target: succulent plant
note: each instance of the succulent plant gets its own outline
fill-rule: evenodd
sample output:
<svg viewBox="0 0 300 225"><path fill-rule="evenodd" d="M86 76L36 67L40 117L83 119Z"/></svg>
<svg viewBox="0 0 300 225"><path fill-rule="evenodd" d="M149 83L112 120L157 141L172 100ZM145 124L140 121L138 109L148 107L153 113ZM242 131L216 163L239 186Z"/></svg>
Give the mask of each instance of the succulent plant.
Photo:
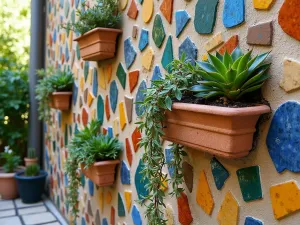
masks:
<svg viewBox="0 0 300 225"><path fill-rule="evenodd" d="M263 53L252 58L251 57L252 50L243 55L241 49L237 47L230 56L227 51L223 56L217 52L215 57L209 53L208 61L197 62L200 68L199 72L202 78L202 80L198 82L199 84L192 86L191 91L196 92L195 96L204 98L225 97L231 100L238 100L245 94L259 89L269 77L268 70L271 64L264 63L270 52Z"/></svg>
<svg viewBox="0 0 300 225"><path fill-rule="evenodd" d="M36 154L36 150L33 148L29 148L28 151L27 157L31 159L35 159L37 157Z"/></svg>
<svg viewBox="0 0 300 225"><path fill-rule="evenodd" d="M36 176L39 175L40 169L39 165L33 164L34 165L30 165L26 167L25 172L25 176L30 177Z"/></svg>

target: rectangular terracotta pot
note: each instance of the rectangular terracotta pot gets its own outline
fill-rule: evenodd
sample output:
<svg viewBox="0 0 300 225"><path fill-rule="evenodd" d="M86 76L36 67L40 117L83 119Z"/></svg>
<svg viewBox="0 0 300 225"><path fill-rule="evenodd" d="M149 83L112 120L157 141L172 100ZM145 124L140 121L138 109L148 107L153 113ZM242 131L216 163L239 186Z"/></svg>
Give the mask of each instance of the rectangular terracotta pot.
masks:
<svg viewBox="0 0 300 225"><path fill-rule="evenodd" d="M81 169L85 176L86 176L93 181L96 185L101 186L108 186L113 185L113 184L115 180L115 172L116 166L121 162L118 160L106 160L108 161L103 161L94 163L94 164L87 169L84 169L85 164L81 164Z"/></svg>
<svg viewBox="0 0 300 225"><path fill-rule="evenodd" d="M174 103L172 107L172 111L167 111L164 131L165 133L164 139L176 143L195 149L207 152L211 154L227 158L240 158L246 156L252 148L253 135L256 130L255 127L260 115L270 112L270 106L262 105L252 107L238 108L231 108L194 104L178 103Z"/></svg>
<svg viewBox="0 0 300 225"><path fill-rule="evenodd" d="M69 110L70 108L71 103L72 92L53 92L52 95L52 107L56 109L64 111L65 110Z"/></svg>
<svg viewBox="0 0 300 225"><path fill-rule="evenodd" d="M90 61L98 61L106 59L112 58L115 56L116 46L116 41L119 34L123 31L119 29L105 28L96 28L86 33L75 39L73 41L77 41L80 47L80 54L83 59L83 60Z"/></svg>

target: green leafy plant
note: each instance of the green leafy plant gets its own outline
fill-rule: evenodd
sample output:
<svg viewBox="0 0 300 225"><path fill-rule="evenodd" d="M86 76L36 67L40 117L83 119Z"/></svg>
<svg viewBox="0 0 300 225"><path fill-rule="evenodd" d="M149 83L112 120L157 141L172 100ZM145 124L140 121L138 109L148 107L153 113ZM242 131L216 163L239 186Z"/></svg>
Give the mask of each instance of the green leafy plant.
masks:
<svg viewBox="0 0 300 225"><path fill-rule="evenodd" d="M25 176L30 177L38 176L40 171L40 169L39 165L35 164L31 165L30 165L26 167L25 172Z"/></svg>
<svg viewBox="0 0 300 225"><path fill-rule="evenodd" d="M67 199L72 209L72 213L75 221L78 213L77 202L78 204L78 190L80 183L80 178L78 173L78 165L83 164L87 168L97 161L112 160L119 158L119 156L122 150L122 146L117 138L111 138L107 135L100 134L100 122L93 119L90 124L81 131L75 134L68 147L69 153L69 157L66 164L66 171L68 175L69 179L69 183Z"/></svg>
<svg viewBox="0 0 300 225"><path fill-rule="evenodd" d="M5 173L13 173L18 166L21 161L20 156L15 155L15 153L8 147L10 146L5 146L5 148L4 152L0 153L0 158L5 160L3 167Z"/></svg>
<svg viewBox="0 0 300 225"><path fill-rule="evenodd" d="M90 8L84 9L87 5L86 0L82 4L82 8L76 11L79 18L77 22L73 23L68 23L62 27L68 30L73 30L78 33L83 34L93 29L98 27L109 28L118 28L121 20L121 15L118 9L118 0L97 0L94 6Z"/></svg>
<svg viewBox="0 0 300 225"><path fill-rule="evenodd" d="M238 100L245 94L258 90L270 76L267 72L271 64L263 63L270 53L268 52L251 58L252 51L243 54L240 48L236 48L231 55L225 52L224 56L217 52L216 56L209 54L209 62L198 62L198 64L201 69L200 73L202 80L198 82L199 84L192 87L191 90L197 93L195 96L204 98L223 97L223 96L231 100Z"/></svg>
<svg viewBox="0 0 300 225"><path fill-rule="evenodd" d="M29 148L28 150L27 157L30 159L35 159L37 157L36 154L36 150L33 148Z"/></svg>
<svg viewBox="0 0 300 225"><path fill-rule="evenodd" d="M72 72L68 71L54 71L54 69L50 67L49 66L48 70L38 70L37 72L41 79L39 80L35 90L36 92L36 98L39 102L39 109L38 107L39 115L39 119L44 120L47 122L51 124L51 119L50 108L49 104L51 103L51 99L50 96L52 92L57 92L72 91L73 83L74 81Z"/></svg>

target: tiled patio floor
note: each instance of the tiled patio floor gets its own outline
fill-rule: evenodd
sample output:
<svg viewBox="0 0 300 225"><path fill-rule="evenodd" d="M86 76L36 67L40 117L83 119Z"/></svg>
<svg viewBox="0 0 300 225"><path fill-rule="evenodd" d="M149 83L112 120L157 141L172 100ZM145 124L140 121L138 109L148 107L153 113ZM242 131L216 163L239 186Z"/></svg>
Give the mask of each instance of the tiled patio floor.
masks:
<svg viewBox="0 0 300 225"><path fill-rule="evenodd" d="M32 204L24 204L20 199L14 200L0 200L0 225L68 225L55 207L50 200L46 199L38 203Z"/></svg>

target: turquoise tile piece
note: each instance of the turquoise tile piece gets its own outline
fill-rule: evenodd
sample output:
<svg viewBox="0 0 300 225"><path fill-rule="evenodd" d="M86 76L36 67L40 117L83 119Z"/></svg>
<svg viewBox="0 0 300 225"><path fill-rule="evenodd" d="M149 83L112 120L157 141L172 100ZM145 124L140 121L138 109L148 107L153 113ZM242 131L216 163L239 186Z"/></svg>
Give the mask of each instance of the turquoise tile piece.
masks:
<svg viewBox="0 0 300 225"><path fill-rule="evenodd" d="M126 68L129 69L133 63L135 59L137 54L136 51L133 46L131 40L130 36L129 38L127 38L124 42L124 53Z"/></svg>
<svg viewBox="0 0 300 225"><path fill-rule="evenodd" d="M231 28L239 25L245 21L245 4L244 0L225 0L224 4L223 17L223 23L226 28Z"/></svg>
<svg viewBox="0 0 300 225"><path fill-rule="evenodd" d="M136 225L142 225L142 219L139 211L136 206L137 205L134 205L132 211L131 215L132 215L133 224Z"/></svg>
<svg viewBox="0 0 300 225"><path fill-rule="evenodd" d="M135 104L135 108L137 116L141 116L143 113L145 109L143 106L139 106L141 105L137 103L139 102L143 102L145 97L144 92L147 89L146 82L144 79L139 86L136 96Z"/></svg>
<svg viewBox="0 0 300 225"><path fill-rule="evenodd" d="M170 177L173 177L174 175L174 166L171 165L172 162L174 158L174 155L171 148L167 148L169 149L165 149L165 153L166 161L168 169L168 170Z"/></svg>
<svg viewBox="0 0 300 225"><path fill-rule="evenodd" d="M103 124L104 118L104 101L101 95L98 96L97 105L97 118L100 122L101 126Z"/></svg>
<svg viewBox="0 0 300 225"><path fill-rule="evenodd" d="M113 138L113 128L112 127L108 127L108 131L106 132L108 132L108 136L111 138Z"/></svg>
<svg viewBox="0 0 300 225"><path fill-rule="evenodd" d="M78 87L74 81L73 88L73 95L72 96L73 100L73 104L76 105L78 94Z"/></svg>
<svg viewBox="0 0 300 225"><path fill-rule="evenodd" d="M75 10L72 10L71 15L71 22L74 23L75 23L76 13L75 15Z"/></svg>
<svg viewBox="0 0 300 225"><path fill-rule="evenodd" d="M139 200L144 200L144 197L148 195L148 191L145 186L148 185L149 181L147 178L144 179L141 173L144 167L144 165L141 159L140 160L138 166L135 173L135 184Z"/></svg>
<svg viewBox="0 0 300 225"><path fill-rule="evenodd" d="M217 7L219 0L198 0L198 1L195 8L195 15L194 22L195 30L200 34L211 34L213 31L215 24L216 19Z"/></svg>
<svg viewBox="0 0 300 225"><path fill-rule="evenodd" d="M148 30L147 30L143 28L141 31L141 33L139 43L139 50L142 51L146 48L149 42L149 34Z"/></svg>
<svg viewBox="0 0 300 225"><path fill-rule="evenodd" d="M121 165L120 171L121 170L120 174L121 178L121 183L124 184L128 184L128 186L131 182L130 181L130 170L127 165L124 161L125 160L122 160Z"/></svg>
<svg viewBox="0 0 300 225"><path fill-rule="evenodd" d="M87 80L87 79L89 71L89 63L90 62L86 61L84 63L84 76L86 82Z"/></svg>
<svg viewBox="0 0 300 225"><path fill-rule="evenodd" d="M118 100L118 89L117 84L115 80L113 80L110 85L110 97L109 95L110 101L110 105L113 112L115 113Z"/></svg>
<svg viewBox="0 0 300 225"><path fill-rule="evenodd" d="M253 200L262 199L262 192L260 176L260 170L259 166L254 166L250 167L244 168L237 170L238 181L239 181L241 191L245 202L248 202Z"/></svg>
<svg viewBox="0 0 300 225"><path fill-rule="evenodd" d="M179 36L182 32L190 20L191 18L189 14L188 14L186 10L179 10L175 12L176 29L176 37L180 37Z"/></svg>
<svg viewBox="0 0 300 225"><path fill-rule="evenodd" d="M165 32L162 20L160 14L156 14L153 25L152 32L152 37L155 44L158 48L160 48L164 40L165 36Z"/></svg>
<svg viewBox="0 0 300 225"><path fill-rule="evenodd" d="M229 176L229 173L227 169L214 157L215 158L212 158L210 162L211 166L211 168L215 183L218 190L221 190Z"/></svg>
<svg viewBox="0 0 300 225"><path fill-rule="evenodd" d="M197 59L198 51L198 50L195 44L191 41L190 37L187 37L179 47L179 58L181 58L184 53L185 55L185 59L193 65L195 65Z"/></svg>
<svg viewBox="0 0 300 225"><path fill-rule="evenodd" d="M91 196L95 195L94 194L94 184L92 180L88 179L88 185L90 197Z"/></svg>
<svg viewBox="0 0 300 225"><path fill-rule="evenodd" d="M84 189L85 185L86 180L85 182L85 176L82 172L80 175L80 176L81 185Z"/></svg>
<svg viewBox="0 0 300 225"><path fill-rule="evenodd" d="M96 68L93 68L93 84L92 88L93 94L95 97L98 95L98 73Z"/></svg>
<svg viewBox="0 0 300 225"><path fill-rule="evenodd" d="M76 55L78 60L80 60L80 48L78 44L76 44Z"/></svg>
<svg viewBox="0 0 300 225"><path fill-rule="evenodd" d="M251 217L246 217L246 219L244 225L263 225L263 221L262 223L260 220L255 219Z"/></svg>
<svg viewBox="0 0 300 225"><path fill-rule="evenodd" d="M164 50L161 62L164 69L168 71L169 72L171 71L171 67L167 65L169 65L172 62L174 58L173 53L172 37L171 34L168 38L166 46Z"/></svg>
<svg viewBox="0 0 300 225"><path fill-rule="evenodd" d="M123 63L119 63L116 74L117 74L117 76L121 84L121 85L125 91L126 83L126 73L122 64Z"/></svg>
<svg viewBox="0 0 300 225"><path fill-rule="evenodd" d="M123 201L121 196L119 192L118 195L118 216L120 217L124 217L125 215L125 209Z"/></svg>

